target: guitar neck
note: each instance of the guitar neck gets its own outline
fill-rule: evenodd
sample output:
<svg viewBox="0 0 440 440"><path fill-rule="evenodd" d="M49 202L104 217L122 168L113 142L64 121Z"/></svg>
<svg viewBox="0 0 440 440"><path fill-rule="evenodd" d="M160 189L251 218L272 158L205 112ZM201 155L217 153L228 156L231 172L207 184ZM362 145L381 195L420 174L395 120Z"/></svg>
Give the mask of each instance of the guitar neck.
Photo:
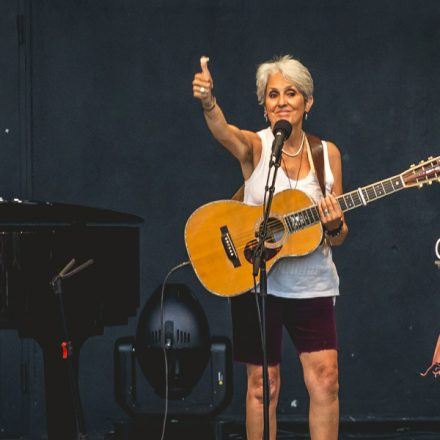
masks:
<svg viewBox="0 0 440 440"><path fill-rule="evenodd" d="M401 175L396 176L392 177L355 190L337 197L337 200L343 212L351 210L361 206L365 206L369 203L405 188Z"/></svg>
<svg viewBox="0 0 440 440"><path fill-rule="evenodd" d="M366 206L367 204L405 188L404 182L400 174L358 189L337 197L337 200L343 212L351 210L361 206ZM290 233L297 231L316 223L320 222L320 218L317 206L315 206L292 213L286 214L284 217Z"/></svg>

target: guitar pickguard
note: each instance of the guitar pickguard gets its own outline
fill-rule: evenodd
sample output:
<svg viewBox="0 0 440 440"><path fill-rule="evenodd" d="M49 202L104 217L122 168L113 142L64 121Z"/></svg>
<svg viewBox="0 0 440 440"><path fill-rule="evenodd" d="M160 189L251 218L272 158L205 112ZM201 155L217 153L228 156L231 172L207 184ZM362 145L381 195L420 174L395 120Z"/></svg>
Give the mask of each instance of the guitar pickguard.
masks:
<svg viewBox="0 0 440 440"><path fill-rule="evenodd" d="M267 238L265 242L265 249L263 254L265 261L268 261L275 257L281 249L285 241L286 235L285 226L281 218L275 217L270 217L268 221L267 232ZM254 252L258 244L257 240L255 239L247 243L244 250L244 256L249 263L253 264L254 258ZM255 228L255 236L257 237L262 231L262 217L257 222Z"/></svg>
<svg viewBox="0 0 440 440"><path fill-rule="evenodd" d="M255 247L256 249L258 243L257 240L252 240L246 244L246 246L244 250L244 255L247 261L251 264L253 264L254 259L254 255ZM281 246L277 248L268 248L266 247L263 253L264 260L267 261L271 260L272 258L276 256L281 249L282 246Z"/></svg>

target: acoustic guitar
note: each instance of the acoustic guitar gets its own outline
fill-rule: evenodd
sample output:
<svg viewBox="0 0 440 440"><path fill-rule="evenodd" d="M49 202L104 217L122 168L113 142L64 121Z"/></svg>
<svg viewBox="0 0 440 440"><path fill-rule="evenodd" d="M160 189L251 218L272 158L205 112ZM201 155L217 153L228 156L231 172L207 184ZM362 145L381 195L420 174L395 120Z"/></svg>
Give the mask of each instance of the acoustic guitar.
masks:
<svg viewBox="0 0 440 440"><path fill-rule="evenodd" d="M248 291L254 286L252 273L253 261L253 251L257 244L257 239L263 219L263 206L250 206L234 200L222 200L205 204L192 213L185 226L185 242L190 261L200 282L211 293L225 297L238 295ZM265 255L267 271L281 258L303 256L312 252L320 245L323 235L323 229L316 204L308 195L299 190L288 189L277 193L273 199L270 218L268 222L268 239L265 243ZM344 212L366 205L376 200L406 188L430 184L435 180L440 181L440 155L411 166L408 170L395 176L355 190L337 197L337 201Z"/></svg>

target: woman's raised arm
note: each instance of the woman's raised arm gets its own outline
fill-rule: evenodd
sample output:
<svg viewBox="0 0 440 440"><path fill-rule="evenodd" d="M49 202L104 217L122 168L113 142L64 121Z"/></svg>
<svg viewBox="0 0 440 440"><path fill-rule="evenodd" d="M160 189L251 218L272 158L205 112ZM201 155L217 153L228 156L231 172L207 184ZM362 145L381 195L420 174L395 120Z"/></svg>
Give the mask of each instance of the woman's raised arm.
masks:
<svg viewBox="0 0 440 440"><path fill-rule="evenodd" d="M213 80L207 65L208 57L201 57L200 61L201 67L201 72L196 73L192 82L193 88L193 96L201 101L205 119L208 127L215 138L240 161L245 179L249 176L253 169L253 156L255 143L258 143L258 134L248 131L242 130L228 123L213 93Z"/></svg>

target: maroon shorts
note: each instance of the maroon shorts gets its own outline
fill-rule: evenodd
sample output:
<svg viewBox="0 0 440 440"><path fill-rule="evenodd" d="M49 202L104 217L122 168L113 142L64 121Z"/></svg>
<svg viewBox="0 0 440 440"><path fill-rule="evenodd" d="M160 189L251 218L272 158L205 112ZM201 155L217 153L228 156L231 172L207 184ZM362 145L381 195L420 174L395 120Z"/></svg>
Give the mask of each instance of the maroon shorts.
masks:
<svg viewBox="0 0 440 440"><path fill-rule="evenodd" d="M267 356L269 365L278 365L281 361L282 331L284 325L295 346L298 353L319 351L326 349L337 349L337 340L333 301L332 297L305 299L287 299L268 295L266 305ZM255 293L247 293L231 299L231 305L233 329L234 360L258 365L262 365L262 352L256 298Z"/></svg>

